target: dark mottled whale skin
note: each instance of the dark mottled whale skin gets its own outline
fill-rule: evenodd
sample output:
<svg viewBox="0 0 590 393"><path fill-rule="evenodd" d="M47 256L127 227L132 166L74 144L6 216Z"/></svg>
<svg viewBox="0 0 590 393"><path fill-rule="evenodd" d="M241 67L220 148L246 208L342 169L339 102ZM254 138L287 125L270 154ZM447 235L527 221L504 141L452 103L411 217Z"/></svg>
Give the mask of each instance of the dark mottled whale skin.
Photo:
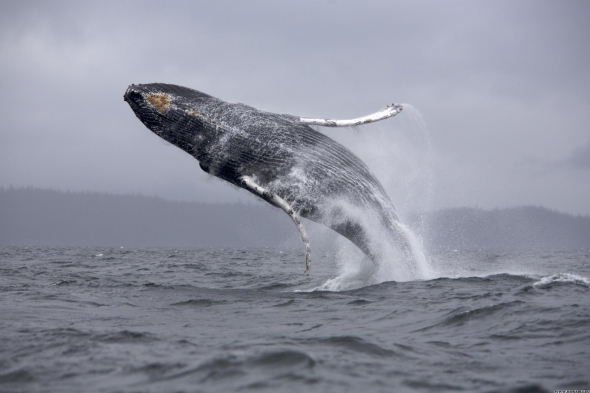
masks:
<svg viewBox="0 0 590 393"><path fill-rule="evenodd" d="M300 122L298 117L261 111L246 105L228 103L198 91L175 85L157 83L130 86L123 97L141 121L157 135L188 153L198 160L203 170L238 187L248 189L241 182L242 176L250 176L259 184L281 197L301 216L329 227L351 241L374 261L379 251L372 247L365 218L370 215L388 229L392 241L403 242L403 237L395 224L398 220L394 207L381 185L365 164L348 149L323 134ZM359 210L359 214L350 214L350 208Z"/></svg>

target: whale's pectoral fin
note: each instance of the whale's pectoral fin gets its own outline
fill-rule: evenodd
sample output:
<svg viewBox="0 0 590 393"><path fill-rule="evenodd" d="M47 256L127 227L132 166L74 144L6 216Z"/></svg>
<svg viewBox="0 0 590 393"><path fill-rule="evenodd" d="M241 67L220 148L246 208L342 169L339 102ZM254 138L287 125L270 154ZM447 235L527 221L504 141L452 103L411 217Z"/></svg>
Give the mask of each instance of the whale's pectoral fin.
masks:
<svg viewBox="0 0 590 393"><path fill-rule="evenodd" d="M272 193L256 183L250 176L242 176L240 179L243 186L253 192L274 204L274 205L287 213L296 225L301 236L305 247L305 274L309 274L311 265L311 253L309 243L309 239L299 217L298 216L286 201L277 195Z"/></svg>
<svg viewBox="0 0 590 393"><path fill-rule="evenodd" d="M300 118L300 122L306 124L333 127L342 127L355 126L383 120L396 115L402 111L404 105L398 104L391 104L382 110L366 116L349 120L336 120L322 119Z"/></svg>

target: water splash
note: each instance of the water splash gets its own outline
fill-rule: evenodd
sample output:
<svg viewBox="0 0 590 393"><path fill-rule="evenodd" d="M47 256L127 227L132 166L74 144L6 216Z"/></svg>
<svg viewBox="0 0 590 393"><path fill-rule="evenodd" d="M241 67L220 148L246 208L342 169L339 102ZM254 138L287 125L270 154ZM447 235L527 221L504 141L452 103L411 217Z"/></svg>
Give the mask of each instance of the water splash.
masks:
<svg viewBox="0 0 590 393"><path fill-rule="evenodd" d="M538 288L544 288L549 286L554 283L569 283L583 286L590 287L590 280L587 278L579 275L567 273L559 273L543 277L538 281L533 284L533 287Z"/></svg>
<svg viewBox="0 0 590 393"><path fill-rule="evenodd" d="M401 116L394 122L384 122L346 130L321 130L331 137L349 148L367 164L378 178L397 207L397 213L403 223L396 223L397 228L406 239L410 249L410 257L404 253L399 244L391 241L379 219L350 207L346 210L347 215L355 216L364 215L365 219L363 226L368 229L373 248L381 250L376 262L372 261L345 239L338 239L336 246L336 260L338 267L338 276L325 282L316 289L335 291L348 290L387 281L408 281L434 278L438 275L429 262L423 247L424 240L428 234L428 223L424 212L430 210L432 205L433 171L433 152L429 132L419 111L410 105L404 104L405 119Z"/></svg>
<svg viewBox="0 0 590 393"><path fill-rule="evenodd" d="M418 182L422 185L416 184L422 193L419 205L413 207L415 213L419 215L419 223L418 228L423 238L427 236L428 224L425 212L432 210L433 206L434 170L434 154L431 137L425 121L420 112L410 104L404 104L405 113L407 114L409 124L408 128L415 131L415 137L420 145L414 148L422 151L419 155L421 159L421 163L416 165L417 170L420 174Z"/></svg>
<svg viewBox="0 0 590 393"><path fill-rule="evenodd" d="M425 255L423 245L423 241L416 236L413 231L412 231L404 225L400 223L400 226L403 230L406 238L410 246L413 259L416 264L416 270L420 277L424 279L430 279L435 277L435 274Z"/></svg>

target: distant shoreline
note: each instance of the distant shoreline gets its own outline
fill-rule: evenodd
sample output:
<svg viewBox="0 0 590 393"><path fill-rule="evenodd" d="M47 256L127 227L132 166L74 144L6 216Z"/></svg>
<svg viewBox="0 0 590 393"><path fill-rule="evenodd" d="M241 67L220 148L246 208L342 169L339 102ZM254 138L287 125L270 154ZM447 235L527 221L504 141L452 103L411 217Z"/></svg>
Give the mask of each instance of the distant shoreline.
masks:
<svg viewBox="0 0 590 393"><path fill-rule="evenodd" d="M261 203L210 203L171 201L160 197L135 194L119 194L61 191L29 187L11 188L0 187L0 245L45 246L118 246L141 247L297 247L299 243L297 232L290 221L278 210ZM520 207L487 210L476 208L451 208L420 215L409 215L408 224L415 229L419 222L426 223L420 232L427 249L532 249L565 250L590 248L590 217L557 212L541 207L524 206Z"/></svg>

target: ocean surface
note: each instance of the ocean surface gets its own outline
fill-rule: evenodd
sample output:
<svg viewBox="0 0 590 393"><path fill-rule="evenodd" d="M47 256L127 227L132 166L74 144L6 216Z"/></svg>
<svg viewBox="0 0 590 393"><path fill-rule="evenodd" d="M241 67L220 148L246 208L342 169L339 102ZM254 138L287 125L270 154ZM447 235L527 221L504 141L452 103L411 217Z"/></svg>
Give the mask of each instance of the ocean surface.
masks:
<svg viewBox="0 0 590 393"><path fill-rule="evenodd" d="M590 389L590 251L554 252L449 251L429 254L430 279L399 282L380 280L363 262L342 264L337 255L314 255L311 276L303 275L303 250L275 249L168 249L0 247L0 392L227 392L231 391L300 392L551 392L555 389Z"/></svg>

